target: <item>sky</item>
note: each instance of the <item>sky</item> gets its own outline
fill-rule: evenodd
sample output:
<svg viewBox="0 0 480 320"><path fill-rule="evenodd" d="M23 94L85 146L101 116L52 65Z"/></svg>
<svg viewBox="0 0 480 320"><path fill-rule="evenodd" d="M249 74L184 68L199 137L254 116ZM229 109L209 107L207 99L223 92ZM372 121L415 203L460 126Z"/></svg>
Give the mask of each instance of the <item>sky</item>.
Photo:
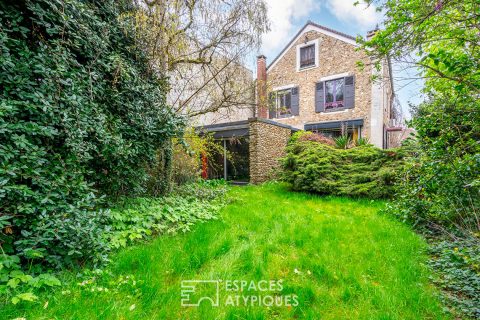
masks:
<svg viewBox="0 0 480 320"><path fill-rule="evenodd" d="M268 7L268 14L271 25L271 31L263 36L261 49L259 53L264 54L267 58L267 64L274 59L291 39L308 20L350 35L355 36L360 35L365 36L368 30L375 29L376 25L382 26L382 14L376 11L375 6L366 7L363 3L354 7L354 0L266 0ZM419 103L421 99L420 91L422 86L419 81L405 80L413 77L415 72L411 71L407 74L401 66L394 65L393 68L395 92L401 103L405 118L409 118L409 102L415 104Z"/></svg>

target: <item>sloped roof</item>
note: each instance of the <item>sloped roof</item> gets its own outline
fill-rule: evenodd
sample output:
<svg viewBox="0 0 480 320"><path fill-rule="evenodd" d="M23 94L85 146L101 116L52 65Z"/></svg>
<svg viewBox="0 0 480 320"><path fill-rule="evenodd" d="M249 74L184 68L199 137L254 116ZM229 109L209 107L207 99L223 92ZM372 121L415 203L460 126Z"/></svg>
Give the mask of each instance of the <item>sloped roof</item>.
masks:
<svg viewBox="0 0 480 320"><path fill-rule="evenodd" d="M313 30L323 33L327 35L332 36L338 39L353 45L356 45L356 38L352 36L338 31L321 25L313 22L309 20L297 33L290 41L267 67L267 70L273 66L288 50L293 44L306 30L309 26Z"/></svg>

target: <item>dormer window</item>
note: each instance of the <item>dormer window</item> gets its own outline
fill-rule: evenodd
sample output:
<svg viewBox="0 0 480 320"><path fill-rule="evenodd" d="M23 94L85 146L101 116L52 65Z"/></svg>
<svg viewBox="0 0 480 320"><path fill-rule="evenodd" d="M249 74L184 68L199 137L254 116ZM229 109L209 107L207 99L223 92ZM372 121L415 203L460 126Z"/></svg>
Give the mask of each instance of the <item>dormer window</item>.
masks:
<svg viewBox="0 0 480 320"><path fill-rule="evenodd" d="M297 64L297 71L307 70L308 69L318 67L319 50L319 39L313 39L315 40L308 41L304 43L298 44L296 48L297 58L296 56Z"/></svg>
<svg viewBox="0 0 480 320"><path fill-rule="evenodd" d="M300 50L300 68L305 68L315 66L315 46L316 45L312 44L305 47L301 47Z"/></svg>

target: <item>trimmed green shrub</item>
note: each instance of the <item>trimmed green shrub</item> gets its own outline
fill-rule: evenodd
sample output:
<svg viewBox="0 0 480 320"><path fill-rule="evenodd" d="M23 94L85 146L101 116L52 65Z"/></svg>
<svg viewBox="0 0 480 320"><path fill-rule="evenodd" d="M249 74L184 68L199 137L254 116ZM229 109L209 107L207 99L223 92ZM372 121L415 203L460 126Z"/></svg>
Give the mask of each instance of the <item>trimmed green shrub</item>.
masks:
<svg viewBox="0 0 480 320"><path fill-rule="evenodd" d="M371 145L366 145L348 149L337 149L328 145L312 141L297 141L289 144L287 148L287 155L281 160L283 168L283 179L292 184L294 190L302 191L315 192L320 194L346 196L377 198L388 198L394 195L394 186L398 173L402 170L404 153L402 149L382 150Z"/></svg>

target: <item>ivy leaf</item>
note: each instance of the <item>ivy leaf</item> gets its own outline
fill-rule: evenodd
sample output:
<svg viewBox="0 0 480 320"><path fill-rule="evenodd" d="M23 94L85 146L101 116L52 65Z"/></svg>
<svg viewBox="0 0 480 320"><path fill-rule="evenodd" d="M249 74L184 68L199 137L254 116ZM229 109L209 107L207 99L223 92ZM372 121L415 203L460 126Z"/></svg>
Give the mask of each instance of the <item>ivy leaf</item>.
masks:
<svg viewBox="0 0 480 320"><path fill-rule="evenodd" d="M17 294L14 298L13 296L12 300L11 300L13 304L17 304L21 301L28 301L32 302L38 299L38 297L32 293L30 292L28 292L26 293Z"/></svg>
<svg viewBox="0 0 480 320"><path fill-rule="evenodd" d="M13 289L15 289L18 285L20 283L20 279L18 278L12 278L7 282L7 286Z"/></svg>

